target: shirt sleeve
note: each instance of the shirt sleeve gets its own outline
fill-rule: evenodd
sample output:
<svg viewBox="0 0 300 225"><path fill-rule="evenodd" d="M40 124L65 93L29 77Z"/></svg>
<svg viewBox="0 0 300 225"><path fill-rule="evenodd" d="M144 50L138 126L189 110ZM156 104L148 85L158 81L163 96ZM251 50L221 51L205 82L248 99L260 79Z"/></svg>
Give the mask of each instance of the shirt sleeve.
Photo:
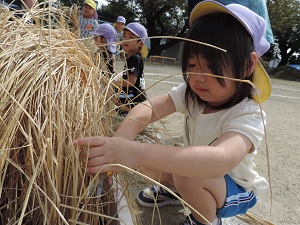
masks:
<svg viewBox="0 0 300 225"><path fill-rule="evenodd" d="M187 84L183 83L176 87L173 87L171 91L169 92L168 93L172 99L173 101L177 112L180 112L184 114L186 112L185 95L186 85Z"/></svg>
<svg viewBox="0 0 300 225"><path fill-rule="evenodd" d="M246 104L240 104L240 107L235 108L235 110L231 112L230 118L227 119L224 124L222 133L231 131L243 134L245 136L250 139L253 144L254 148L257 149L264 136L264 124L266 123L266 119L265 112L261 110L257 104L252 100L248 99Z"/></svg>
<svg viewBox="0 0 300 225"><path fill-rule="evenodd" d="M140 69L139 61L138 57L137 57L135 55L131 56L129 59L128 57L127 64L128 70L128 74L132 74L136 76L137 77L138 77Z"/></svg>

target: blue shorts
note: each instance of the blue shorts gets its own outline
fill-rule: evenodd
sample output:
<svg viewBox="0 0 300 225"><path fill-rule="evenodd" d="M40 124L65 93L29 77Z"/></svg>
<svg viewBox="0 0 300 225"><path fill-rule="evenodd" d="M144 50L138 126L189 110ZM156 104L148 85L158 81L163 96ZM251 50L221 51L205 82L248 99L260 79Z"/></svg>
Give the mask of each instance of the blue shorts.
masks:
<svg viewBox="0 0 300 225"><path fill-rule="evenodd" d="M248 211L247 210L251 208L256 204L257 200L257 199L253 192L247 192L246 189L239 185L235 183L233 179L229 176L225 174L225 179L227 188L227 192L225 201L224 206L220 209L217 210L217 217L222 218L231 217L235 216L239 214L244 214Z"/></svg>

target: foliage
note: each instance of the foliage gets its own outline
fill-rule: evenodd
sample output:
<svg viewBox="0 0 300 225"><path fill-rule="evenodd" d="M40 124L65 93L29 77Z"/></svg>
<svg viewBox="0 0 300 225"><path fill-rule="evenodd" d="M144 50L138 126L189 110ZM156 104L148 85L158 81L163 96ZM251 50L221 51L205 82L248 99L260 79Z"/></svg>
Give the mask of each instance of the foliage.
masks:
<svg viewBox="0 0 300 225"><path fill-rule="evenodd" d="M293 59L293 54L300 53L300 38L299 40L300 32L300 2L296 0L284 0L286 1L278 0L268 0L267 3L269 14L270 19L274 36L279 45L280 50L282 59L281 60L280 65L287 65L289 61Z"/></svg>
<svg viewBox="0 0 300 225"><path fill-rule="evenodd" d="M84 2L82 1L84 0L58 0L58 2L64 6L69 6L70 7L74 5L79 5Z"/></svg>
<svg viewBox="0 0 300 225"><path fill-rule="evenodd" d="M171 1L165 0L135 0L131 1L127 0L122 1L112 0L108 0L108 5L103 7L98 14L100 19L106 20L112 22L114 22L117 16L122 15L126 18L128 22L136 21L144 25L147 29L149 37L158 36L178 36L183 37L187 30L187 23L186 6L184 1L180 0ZM172 46L177 43L177 40L171 40L166 41L166 44L161 44L161 38L151 38L151 48L150 55L160 55L162 51Z"/></svg>
<svg viewBox="0 0 300 225"><path fill-rule="evenodd" d="M102 8L98 11L99 19L110 22L115 22L117 17L120 16L124 16L128 22L126 23L131 22L135 20L138 16L138 8L134 3L133 1L115 1L109 0L107 6L102 6Z"/></svg>
<svg viewBox="0 0 300 225"><path fill-rule="evenodd" d="M172 1L166 0L108 0L108 5L103 7L98 11L99 19L113 23L120 14L127 19L127 22L137 21L144 25L147 29L149 37L160 36L175 36L182 37L186 34L188 27L187 15L185 1L179 0ZM279 45L282 59L280 65L285 65L291 62L295 62L295 53L300 53L300 22L300 2L296 0L267 0L267 5L272 28L276 41ZM159 38L152 38L150 55L160 55L162 51L171 47L178 42L177 40L171 39L163 40ZM65 6L80 5L85 0L59 0L60 3Z"/></svg>
<svg viewBox="0 0 300 225"><path fill-rule="evenodd" d="M289 65L283 65L285 66L280 66L276 68L270 70L269 73L273 78L281 79L284 80L288 80L293 81L300 82L300 71L294 68L287 66Z"/></svg>

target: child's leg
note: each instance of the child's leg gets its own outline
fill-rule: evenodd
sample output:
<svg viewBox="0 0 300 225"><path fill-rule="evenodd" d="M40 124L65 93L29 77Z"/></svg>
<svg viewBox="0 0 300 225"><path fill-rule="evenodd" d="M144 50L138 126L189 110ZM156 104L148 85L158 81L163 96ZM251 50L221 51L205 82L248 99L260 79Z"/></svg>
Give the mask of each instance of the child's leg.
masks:
<svg viewBox="0 0 300 225"><path fill-rule="evenodd" d="M245 214L247 211L249 209L255 205L257 201L256 197L253 193L248 191L243 187L235 183L233 179L226 174L224 178L216 179L200 179L184 177L174 176L173 179L177 190L180 194L182 198L186 201L205 217L209 222L216 221L216 217L223 218L232 217L238 214ZM201 216L200 216L194 212L192 212L194 218L201 223L205 223Z"/></svg>
<svg viewBox="0 0 300 225"><path fill-rule="evenodd" d="M151 178L159 182L168 187L170 187L174 186L173 178L172 174L165 173L158 171L152 170L145 168L138 168L138 171Z"/></svg>
<svg viewBox="0 0 300 225"><path fill-rule="evenodd" d="M224 177L216 179L202 179L186 177L178 176L173 177L176 189L180 194L183 199L187 202L206 218L207 220L211 222L215 220L216 216L217 209L222 208L224 204L226 196L226 183ZM194 212L191 212L196 220L202 223L205 223L205 220L200 216Z"/></svg>

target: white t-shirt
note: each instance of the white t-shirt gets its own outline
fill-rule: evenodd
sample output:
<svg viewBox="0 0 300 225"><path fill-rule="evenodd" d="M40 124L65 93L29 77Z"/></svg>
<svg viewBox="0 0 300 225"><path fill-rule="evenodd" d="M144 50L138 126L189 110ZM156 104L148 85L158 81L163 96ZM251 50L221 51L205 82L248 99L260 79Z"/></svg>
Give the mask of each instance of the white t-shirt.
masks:
<svg viewBox="0 0 300 225"><path fill-rule="evenodd" d="M243 187L248 191L253 191L255 196L269 187L268 183L265 178L261 177L254 169L255 165L253 161L254 156L257 154L257 149L264 136L264 129L260 109L257 103L252 100L247 98L238 104L230 108L213 113L203 114L203 110L200 106L190 107L190 115L185 103L185 98L186 84L184 83L172 89L169 93L175 105L177 111L182 113L185 115L184 140L184 146L205 146L210 145L219 137L223 134L230 131L240 133L250 139L255 149L252 153L250 153L233 169L228 174L236 183ZM265 121L265 113L263 112L264 119Z"/></svg>

